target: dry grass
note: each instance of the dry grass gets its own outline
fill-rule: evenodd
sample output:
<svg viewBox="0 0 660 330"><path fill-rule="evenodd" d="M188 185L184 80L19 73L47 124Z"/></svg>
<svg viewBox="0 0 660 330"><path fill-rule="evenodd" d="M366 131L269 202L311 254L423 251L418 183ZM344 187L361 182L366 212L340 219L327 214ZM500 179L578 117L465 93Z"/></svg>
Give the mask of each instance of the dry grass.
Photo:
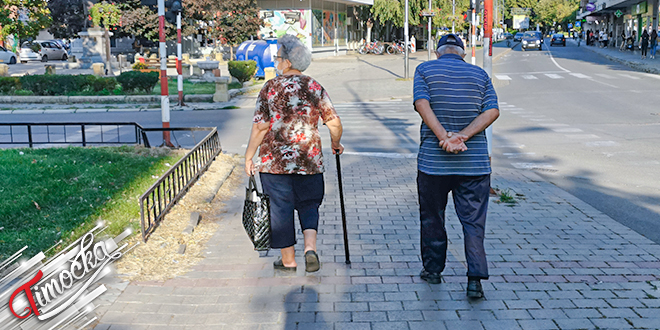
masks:
<svg viewBox="0 0 660 330"><path fill-rule="evenodd" d="M242 173L240 166L235 168L241 159L237 156L232 156L221 154L216 159L209 169L178 204L174 206L161 224L151 236L146 244L142 243L123 257L116 263L117 271L131 281L163 281L189 272L191 268L204 258L203 253L205 245L219 227L216 223L218 216L225 212L223 202L232 196L236 191L236 187L240 184L237 177ZM198 212L202 215L202 219L191 235L182 233L188 224L191 212ZM206 199L214 193L217 183L228 175L233 167L233 171L211 203L207 203ZM135 235L128 244L132 245L141 241L141 235ZM180 244L186 244L185 254L177 254Z"/></svg>

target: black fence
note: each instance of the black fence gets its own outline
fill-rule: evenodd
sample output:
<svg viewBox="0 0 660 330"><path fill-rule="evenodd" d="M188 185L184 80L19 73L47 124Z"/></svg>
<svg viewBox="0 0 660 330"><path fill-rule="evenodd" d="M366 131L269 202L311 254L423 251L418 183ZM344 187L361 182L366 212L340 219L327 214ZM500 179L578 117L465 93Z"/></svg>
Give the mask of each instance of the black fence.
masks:
<svg viewBox="0 0 660 330"><path fill-rule="evenodd" d="M28 146L32 148L36 145L79 145L83 146L94 145L113 145L142 144L149 148L149 143L145 129L138 124L133 122L84 123L78 122L64 122L60 123L0 123L0 145Z"/></svg>
<svg viewBox="0 0 660 330"><path fill-rule="evenodd" d="M172 128L168 129L148 129L144 131L192 130L192 132L199 130L212 130L203 140L196 144L194 148L175 164L155 183L140 197L141 221L142 236L145 243L151 234L156 229L167 213L176 203L208 168L217 155L222 151L218 133L216 128L175 129Z"/></svg>

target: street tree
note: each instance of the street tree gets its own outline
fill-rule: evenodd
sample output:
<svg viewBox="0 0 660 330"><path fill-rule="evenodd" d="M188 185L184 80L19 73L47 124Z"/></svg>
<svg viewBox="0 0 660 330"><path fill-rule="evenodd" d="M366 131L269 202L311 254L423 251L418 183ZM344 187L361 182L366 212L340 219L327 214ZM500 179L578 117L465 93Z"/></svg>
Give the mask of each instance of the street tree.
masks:
<svg viewBox="0 0 660 330"><path fill-rule="evenodd" d="M579 7L579 0L539 0L534 9L536 16L536 21L546 26L552 26L558 23L562 23L570 17Z"/></svg>
<svg viewBox="0 0 660 330"><path fill-rule="evenodd" d="M81 32L85 27L85 22L86 18L84 6L87 4L82 0L48 0L48 7L51 13L52 23L48 30L52 34L57 38L64 38L69 39L77 37L79 32Z"/></svg>
<svg viewBox="0 0 660 330"><path fill-rule="evenodd" d="M20 41L36 37L40 31L48 27L51 22L50 10L48 8L46 0L0 0L0 36L1 40L5 40L7 36L14 35Z"/></svg>

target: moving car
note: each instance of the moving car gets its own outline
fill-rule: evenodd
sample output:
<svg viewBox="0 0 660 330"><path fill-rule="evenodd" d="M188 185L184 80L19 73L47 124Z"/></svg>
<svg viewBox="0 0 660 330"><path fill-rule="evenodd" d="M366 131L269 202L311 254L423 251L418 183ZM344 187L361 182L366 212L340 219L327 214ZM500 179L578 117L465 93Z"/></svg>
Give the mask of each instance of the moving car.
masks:
<svg viewBox="0 0 660 330"><path fill-rule="evenodd" d="M513 37L513 34L507 32L502 34L502 39L513 39L514 35Z"/></svg>
<svg viewBox="0 0 660 330"><path fill-rule="evenodd" d="M535 48L539 50L539 51L542 50L542 46L543 42L541 38L540 32L538 32L530 31L525 33L522 39L521 47L523 51L524 51L531 48Z"/></svg>
<svg viewBox="0 0 660 330"><path fill-rule="evenodd" d="M521 41L524 35L524 33L522 32L518 32L514 35L513 40L514 41Z"/></svg>
<svg viewBox="0 0 660 330"><path fill-rule="evenodd" d="M563 45L565 48L566 44L566 40L564 35L562 34L553 34L552 37L550 44L550 46L557 44Z"/></svg>
<svg viewBox="0 0 660 330"><path fill-rule="evenodd" d="M17 58L16 54L8 50L1 46L0 47L0 63L15 64L17 63Z"/></svg>

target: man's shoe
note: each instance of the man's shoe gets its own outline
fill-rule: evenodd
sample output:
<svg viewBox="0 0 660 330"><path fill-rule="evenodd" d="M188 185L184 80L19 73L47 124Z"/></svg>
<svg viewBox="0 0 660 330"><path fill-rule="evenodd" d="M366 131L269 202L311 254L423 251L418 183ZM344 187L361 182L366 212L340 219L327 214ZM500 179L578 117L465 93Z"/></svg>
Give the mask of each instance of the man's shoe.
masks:
<svg viewBox="0 0 660 330"><path fill-rule="evenodd" d="M476 298L474 299L483 298L484 294L482 286L480 282L480 280L469 280L468 283L467 292L467 296L470 298Z"/></svg>
<svg viewBox="0 0 660 330"><path fill-rule="evenodd" d="M440 273L431 273L423 269L420 274L420 278L430 284L437 284L441 283L441 278L442 278Z"/></svg>

